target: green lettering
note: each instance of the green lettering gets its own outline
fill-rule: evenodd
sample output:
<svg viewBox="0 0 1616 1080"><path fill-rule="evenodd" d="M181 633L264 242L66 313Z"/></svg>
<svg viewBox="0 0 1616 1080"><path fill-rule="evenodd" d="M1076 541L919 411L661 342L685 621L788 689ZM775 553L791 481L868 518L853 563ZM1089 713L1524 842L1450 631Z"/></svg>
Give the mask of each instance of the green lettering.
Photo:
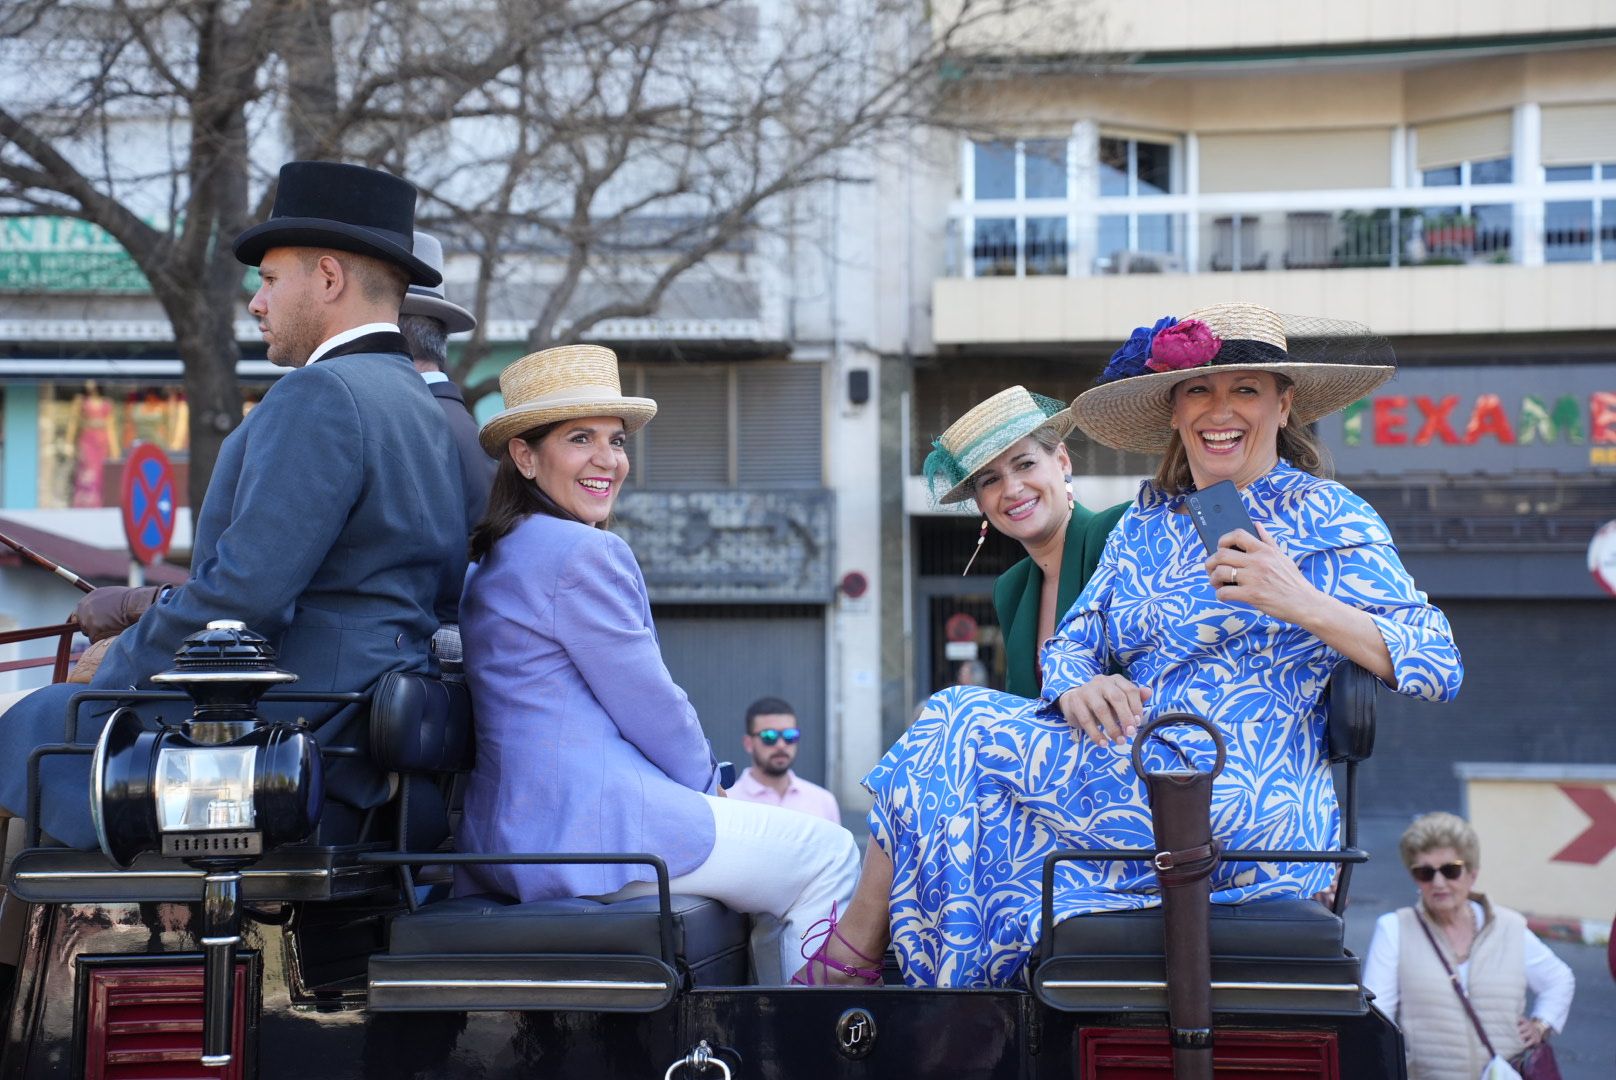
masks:
<svg viewBox="0 0 1616 1080"><path fill-rule="evenodd" d="M11 217L4 219L4 230L0 234L0 245L7 248L31 246L34 241L38 219L25 217Z"/></svg>
<svg viewBox="0 0 1616 1080"><path fill-rule="evenodd" d="M1568 443L1579 444L1586 442L1586 433L1583 425L1581 407L1574 396L1563 395L1557 399L1551 412L1539 397L1527 394L1523 400L1518 422L1519 440L1522 445L1537 442L1547 443L1557 442L1563 435Z"/></svg>
<svg viewBox="0 0 1616 1080"><path fill-rule="evenodd" d="M1363 435L1363 415L1369 407L1369 398L1357 400L1346 407L1343 412L1343 430L1344 446L1361 446Z"/></svg>

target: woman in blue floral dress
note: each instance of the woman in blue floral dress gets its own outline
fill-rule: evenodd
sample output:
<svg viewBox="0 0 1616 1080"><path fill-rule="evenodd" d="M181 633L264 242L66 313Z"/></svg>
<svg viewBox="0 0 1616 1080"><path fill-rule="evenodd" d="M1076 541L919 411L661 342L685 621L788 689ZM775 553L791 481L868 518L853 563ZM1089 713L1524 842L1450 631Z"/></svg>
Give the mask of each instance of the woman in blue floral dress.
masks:
<svg viewBox="0 0 1616 1080"><path fill-rule="evenodd" d="M1321 450L1304 426L1366 394L1394 371L1389 346L1360 328L1290 320L1253 305L1220 305L1158 326L1118 353L1099 385L1073 403L1078 422L1092 438L1121 449L1163 452L1162 466L1112 532L1096 572L1041 653L1042 698L1032 701L975 687L941 691L864 781L875 797L871 834L891 864L890 884L867 871L859 892L885 891L892 943L910 985L959 986L1017 985L1038 935L1042 858L1063 847L1154 847L1146 795L1129 762L1129 739L1149 715L1185 710L1211 719L1228 743L1228 765L1213 787L1213 831L1228 848L1317 849L1339 844L1339 811L1325 754L1323 689L1336 662L1353 659L1401 694L1443 702L1458 693L1463 668L1446 619L1413 585L1378 514L1348 489L1322 477ZM1160 903L1154 872L1143 862L1065 863L1057 870L1056 919ZM1222 864L1212 877L1215 903L1313 895L1331 884L1329 864ZM1231 532L1208 557L1183 506L1188 493L1233 479L1259 534ZM852 916L867 909L857 895L840 932L866 952L876 944ZM1210 751L1203 735L1174 740L1191 759Z"/></svg>

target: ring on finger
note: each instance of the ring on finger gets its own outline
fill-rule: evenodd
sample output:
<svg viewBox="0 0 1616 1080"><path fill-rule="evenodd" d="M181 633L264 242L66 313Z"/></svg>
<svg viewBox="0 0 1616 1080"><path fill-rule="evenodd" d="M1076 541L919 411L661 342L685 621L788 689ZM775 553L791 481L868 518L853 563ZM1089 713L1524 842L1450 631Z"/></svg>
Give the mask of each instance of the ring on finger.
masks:
<svg viewBox="0 0 1616 1080"><path fill-rule="evenodd" d="M1230 575L1229 585L1233 586L1237 585L1238 567L1231 567L1231 577Z"/></svg>

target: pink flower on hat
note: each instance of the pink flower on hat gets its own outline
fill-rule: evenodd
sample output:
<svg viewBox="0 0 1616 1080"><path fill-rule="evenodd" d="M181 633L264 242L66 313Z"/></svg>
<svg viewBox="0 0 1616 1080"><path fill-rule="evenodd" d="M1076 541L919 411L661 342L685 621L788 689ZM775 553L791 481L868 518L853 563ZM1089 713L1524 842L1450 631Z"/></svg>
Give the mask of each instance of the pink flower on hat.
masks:
<svg viewBox="0 0 1616 1080"><path fill-rule="evenodd" d="M1222 343L1206 323L1198 320L1188 320L1179 322L1158 332L1152 340L1150 357L1145 366L1149 371L1160 372L1189 369L1207 364L1217 355Z"/></svg>

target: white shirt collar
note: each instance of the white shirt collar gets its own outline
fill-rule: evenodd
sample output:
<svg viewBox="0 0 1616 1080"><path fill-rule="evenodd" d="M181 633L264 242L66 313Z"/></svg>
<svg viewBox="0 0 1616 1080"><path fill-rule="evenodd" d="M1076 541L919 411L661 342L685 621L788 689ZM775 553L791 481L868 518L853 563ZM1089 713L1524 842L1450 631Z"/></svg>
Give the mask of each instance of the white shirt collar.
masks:
<svg viewBox="0 0 1616 1080"><path fill-rule="evenodd" d="M327 339L314 349L307 363L312 364L318 361L327 353L338 346L371 333L385 332L400 333L397 323L373 322L343 331Z"/></svg>
<svg viewBox="0 0 1616 1080"><path fill-rule="evenodd" d="M438 371L428 371L424 372L418 372L428 385L450 381L446 372Z"/></svg>

